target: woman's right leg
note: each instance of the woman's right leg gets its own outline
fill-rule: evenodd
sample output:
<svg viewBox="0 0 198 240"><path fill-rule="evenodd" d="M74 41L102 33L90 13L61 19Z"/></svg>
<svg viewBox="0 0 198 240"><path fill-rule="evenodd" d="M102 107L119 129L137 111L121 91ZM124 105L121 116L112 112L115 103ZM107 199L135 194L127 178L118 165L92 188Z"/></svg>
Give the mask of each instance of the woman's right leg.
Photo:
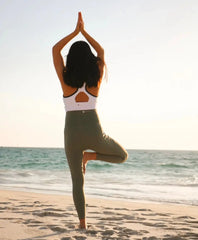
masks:
<svg viewBox="0 0 198 240"><path fill-rule="evenodd" d="M112 163L123 163L128 158L128 154L126 150L117 142L113 139L104 133L100 124L100 122L96 111L94 111L89 113L87 120L86 126L90 126L89 127L85 136L85 142L87 143L87 147L88 149L92 149L95 153L87 153L85 152L83 157L83 161L86 165L86 161L88 161L92 159L95 160L100 160Z"/></svg>
<svg viewBox="0 0 198 240"><path fill-rule="evenodd" d="M113 163L123 163L128 158L128 154L126 150L118 143L116 141L109 137L105 137L105 138L103 141L96 145L92 149L96 152L84 152L83 158L83 162L86 166L87 161L92 160L99 160L108 162Z"/></svg>
<svg viewBox="0 0 198 240"><path fill-rule="evenodd" d="M126 150L117 142L116 141L105 134L103 132L103 136L102 140L99 141L95 148L96 154L96 160L100 160L112 163L123 163L128 158L128 154Z"/></svg>
<svg viewBox="0 0 198 240"><path fill-rule="evenodd" d="M83 157L83 173L85 173L86 169L87 162L90 160L98 160L105 161L111 163L123 163L128 158L128 154L127 152L121 145L111 138L110 137L103 134L104 138L98 143L97 142L93 148L92 146L92 150L94 150L94 152L84 152Z"/></svg>

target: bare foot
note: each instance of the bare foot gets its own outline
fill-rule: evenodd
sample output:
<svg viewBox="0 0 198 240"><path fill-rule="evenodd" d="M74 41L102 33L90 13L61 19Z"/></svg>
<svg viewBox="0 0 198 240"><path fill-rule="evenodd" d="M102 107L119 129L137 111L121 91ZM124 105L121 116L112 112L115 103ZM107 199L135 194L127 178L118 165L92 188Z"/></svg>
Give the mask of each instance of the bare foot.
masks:
<svg viewBox="0 0 198 240"><path fill-rule="evenodd" d="M86 166L89 160L95 160L96 158L96 153L94 152L84 152L83 157L82 164L83 162L83 172L85 175L86 167Z"/></svg>
<svg viewBox="0 0 198 240"><path fill-rule="evenodd" d="M86 221L85 219L80 219L80 229L86 229L87 228Z"/></svg>

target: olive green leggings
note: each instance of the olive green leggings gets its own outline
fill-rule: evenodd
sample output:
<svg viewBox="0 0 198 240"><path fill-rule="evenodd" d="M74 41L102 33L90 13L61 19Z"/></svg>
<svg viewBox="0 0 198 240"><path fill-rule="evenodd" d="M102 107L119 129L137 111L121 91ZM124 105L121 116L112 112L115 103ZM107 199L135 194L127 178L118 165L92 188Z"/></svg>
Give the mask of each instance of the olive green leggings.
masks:
<svg viewBox="0 0 198 240"><path fill-rule="evenodd" d="M83 186L84 184L84 177L83 173L82 164L83 152L88 149L92 150L96 152L96 159L112 163L120 163L124 162L127 158L128 154L118 143L108 136L103 133L96 110L87 110L83 111L70 111L66 113L65 126L64 136L65 144L65 151L71 173L73 188L73 198L74 202L78 215L79 219L85 219L85 199Z"/></svg>

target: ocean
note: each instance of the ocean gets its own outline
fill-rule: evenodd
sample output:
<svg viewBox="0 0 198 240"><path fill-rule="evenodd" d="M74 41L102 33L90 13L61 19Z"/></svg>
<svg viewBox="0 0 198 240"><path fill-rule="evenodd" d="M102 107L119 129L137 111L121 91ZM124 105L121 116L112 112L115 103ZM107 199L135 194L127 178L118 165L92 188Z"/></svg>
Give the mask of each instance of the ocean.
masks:
<svg viewBox="0 0 198 240"><path fill-rule="evenodd" d="M198 151L177 151L155 150L138 150L128 149L129 157L125 163L121 164L112 164L100 161L90 161L87 166L85 177L85 194L91 196L99 198L113 198L121 200L159 202L193 205L198 205ZM72 189L72 184L69 169L63 148L18 148L0 147L0 189L6 189L27 191L54 194L67 194L71 195Z"/></svg>

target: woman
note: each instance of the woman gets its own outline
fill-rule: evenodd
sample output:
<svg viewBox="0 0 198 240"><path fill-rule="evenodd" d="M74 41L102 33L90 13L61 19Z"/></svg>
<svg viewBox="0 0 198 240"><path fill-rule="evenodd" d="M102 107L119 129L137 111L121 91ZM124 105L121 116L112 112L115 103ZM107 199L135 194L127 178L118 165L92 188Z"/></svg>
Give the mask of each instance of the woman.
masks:
<svg viewBox="0 0 198 240"><path fill-rule="evenodd" d="M85 168L88 161L91 160L100 160L112 163L123 163L127 158L127 153L119 144L109 137L102 131L96 110L96 102L103 76L103 72L105 64L104 57L104 49L84 30L84 24L81 13L79 13L76 28L73 32L58 42L53 48L53 59L55 68L63 90L63 100L65 105L66 113L64 138L65 142L65 151L71 173L73 189L73 198L80 222L80 228L86 228L85 209L85 198L83 189ZM66 44L80 32L94 49L97 53L97 57L92 53L90 47L86 42L82 41L75 42L70 49L67 58L66 64L65 66L61 55L61 51ZM86 152L87 148L93 150L93 152Z"/></svg>

